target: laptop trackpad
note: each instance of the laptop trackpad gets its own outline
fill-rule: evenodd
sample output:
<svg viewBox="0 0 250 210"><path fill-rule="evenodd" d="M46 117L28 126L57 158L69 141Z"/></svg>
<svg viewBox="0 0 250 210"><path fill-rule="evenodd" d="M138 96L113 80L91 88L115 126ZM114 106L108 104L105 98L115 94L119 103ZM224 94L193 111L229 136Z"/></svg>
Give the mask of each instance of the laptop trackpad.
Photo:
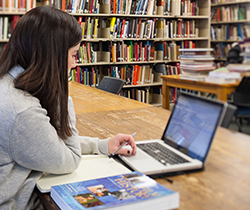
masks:
<svg viewBox="0 0 250 210"><path fill-rule="evenodd" d="M144 172L148 171L150 168L150 172L152 170L160 170L164 168L166 168L166 166L165 166L141 150L142 149L137 148L137 150L136 155L128 156L122 156L121 158L129 165L136 170L137 170L143 173Z"/></svg>

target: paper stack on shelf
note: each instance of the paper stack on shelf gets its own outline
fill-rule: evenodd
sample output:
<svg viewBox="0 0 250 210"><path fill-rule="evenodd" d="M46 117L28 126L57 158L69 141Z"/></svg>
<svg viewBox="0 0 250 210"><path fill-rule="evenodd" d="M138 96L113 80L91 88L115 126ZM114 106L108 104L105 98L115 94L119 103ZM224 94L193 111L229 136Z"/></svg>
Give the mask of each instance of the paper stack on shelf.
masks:
<svg viewBox="0 0 250 210"><path fill-rule="evenodd" d="M227 68L230 72L243 72L241 73L246 72L250 72L250 64L229 64L228 63Z"/></svg>
<svg viewBox="0 0 250 210"><path fill-rule="evenodd" d="M189 48L187 49L180 49L181 55L179 56L180 62L180 67L181 71L180 78L194 80L205 80L205 78L208 74L208 73L216 68L214 65L214 57L210 53L214 50L210 48Z"/></svg>
<svg viewBox="0 0 250 210"><path fill-rule="evenodd" d="M205 81L210 83L225 84L230 84L235 83L241 80L241 76L240 73L236 72L220 71L211 71L207 77L206 76Z"/></svg>

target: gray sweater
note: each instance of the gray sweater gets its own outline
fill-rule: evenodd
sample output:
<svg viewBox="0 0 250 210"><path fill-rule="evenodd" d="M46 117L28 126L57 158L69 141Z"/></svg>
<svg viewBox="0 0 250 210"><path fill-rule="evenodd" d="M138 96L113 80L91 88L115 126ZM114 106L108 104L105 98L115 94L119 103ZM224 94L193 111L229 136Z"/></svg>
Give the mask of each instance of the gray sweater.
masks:
<svg viewBox="0 0 250 210"><path fill-rule="evenodd" d="M29 209L32 204L29 200L31 196L37 180L42 176L42 172L57 174L69 173L75 170L78 166L81 159L81 154L108 154L108 139L102 140L95 138L79 136L75 124L76 120L72 100L69 96L68 107L73 135L65 140L60 139L54 127L50 124L50 120L47 115L47 111L41 107L39 100L28 93L15 88L13 81L16 76L24 70L20 67L15 67L10 72L0 79L0 210L16 209L20 210L25 209Z"/></svg>

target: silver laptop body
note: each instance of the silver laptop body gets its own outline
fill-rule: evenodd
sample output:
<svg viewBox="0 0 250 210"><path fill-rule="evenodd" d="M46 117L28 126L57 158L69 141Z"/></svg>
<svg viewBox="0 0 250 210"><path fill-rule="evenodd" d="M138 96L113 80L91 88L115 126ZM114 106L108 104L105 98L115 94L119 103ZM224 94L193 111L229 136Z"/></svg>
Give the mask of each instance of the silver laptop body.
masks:
<svg viewBox="0 0 250 210"><path fill-rule="evenodd" d="M208 99L207 98L195 96L191 94L181 93L176 102L161 139L140 141L136 142L137 146L137 152L135 156L120 156L121 159L133 169L148 175L153 175L174 172L179 172L198 169L203 169L216 131L223 119L227 107L227 103ZM169 153L173 152L185 160L185 162L177 163L169 163L164 159L155 158L160 155L161 156L163 152ZM161 145L162 149L154 149L150 151L151 155L143 149L140 149L141 146L148 146L143 144L152 144L152 142L157 142ZM167 149L171 151L166 152Z"/></svg>

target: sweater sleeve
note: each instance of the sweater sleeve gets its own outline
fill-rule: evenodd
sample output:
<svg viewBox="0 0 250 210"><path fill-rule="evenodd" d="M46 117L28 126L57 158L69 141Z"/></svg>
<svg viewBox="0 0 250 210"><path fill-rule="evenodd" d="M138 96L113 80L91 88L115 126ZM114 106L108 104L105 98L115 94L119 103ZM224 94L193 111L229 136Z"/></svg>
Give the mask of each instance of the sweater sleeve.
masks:
<svg viewBox="0 0 250 210"><path fill-rule="evenodd" d="M56 174L70 173L78 167L81 159L81 152L86 153L107 154L107 140L101 140L97 138L85 137L80 137L74 123L76 122L72 99L69 96L69 102L68 106L70 121L70 125L73 132L73 135L64 140L60 139L54 127L50 123L50 119L47 115L47 111L39 106L28 109L18 114L15 119L10 138L10 152L15 162L26 168L34 170Z"/></svg>
<svg viewBox="0 0 250 210"><path fill-rule="evenodd" d="M101 140L101 139L95 137L79 136L79 140L81 145L81 150L82 154L102 154L107 155L109 154L108 149L108 139ZM75 126L76 124L75 112L74 111L72 98L70 96L69 99L69 114L72 128L71 126L71 128L74 134L74 135L78 135L78 132Z"/></svg>

